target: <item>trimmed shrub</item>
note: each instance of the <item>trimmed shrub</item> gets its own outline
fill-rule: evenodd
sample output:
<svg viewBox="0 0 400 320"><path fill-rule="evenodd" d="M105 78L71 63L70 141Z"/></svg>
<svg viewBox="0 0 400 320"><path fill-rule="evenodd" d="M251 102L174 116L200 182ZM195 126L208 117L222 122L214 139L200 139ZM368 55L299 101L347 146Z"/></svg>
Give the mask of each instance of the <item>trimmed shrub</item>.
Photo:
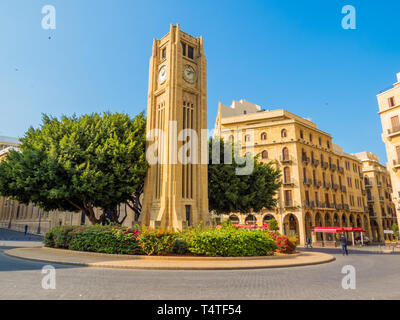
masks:
<svg viewBox="0 0 400 320"><path fill-rule="evenodd" d="M141 248L139 246L136 237L138 233L130 229L112 226L103 226L98 225L92 226L57 227L51 230L45 235L45 245L50 247L61 248L66 248L71 250L97 252L115 254L142 254Z"/></svg>
<svg viewBox="0 0 400 320"><path fill-rule="evenodd" d="M140 246L144 253L148 255L165 255L169 253L173 253L178 235L177 233L170 231L156 230L147 228L143 228L140 232L138 236L138 242Z"/></svg>
<svg viewBox="0 0 400 320"><path fill-rule="evenodd" d="M186 239L188 250L192 253L200 255L213 256L259 256L272 255L274 251L277 247L273 239L266 232L259 230L246 230L228 226L217 229L212 229L201 231L197 230L193 230L187 234Z"/></svg>

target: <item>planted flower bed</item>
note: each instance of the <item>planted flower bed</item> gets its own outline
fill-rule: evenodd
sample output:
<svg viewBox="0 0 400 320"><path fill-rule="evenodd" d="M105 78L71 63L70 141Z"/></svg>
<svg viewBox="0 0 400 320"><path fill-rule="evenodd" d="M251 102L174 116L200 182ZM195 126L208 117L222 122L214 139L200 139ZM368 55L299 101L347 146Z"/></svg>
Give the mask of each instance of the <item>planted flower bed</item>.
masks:
<svg viewBox="0 0 400 320"><path fill-rule="evenodd" d="M69 226L57 227L49 231L46 235L44 241L45 246L50 247L81 251L85 251L114 254L147 255L186 255L234 257L249 256L267 256L276 253L294 253L296 246L288 238L277 233L260 230L252 230L240 229L228 223L216 229L208 228L191 228L181 232L166 231L143 228L139 231L124 227L114 226Z"/></svg>

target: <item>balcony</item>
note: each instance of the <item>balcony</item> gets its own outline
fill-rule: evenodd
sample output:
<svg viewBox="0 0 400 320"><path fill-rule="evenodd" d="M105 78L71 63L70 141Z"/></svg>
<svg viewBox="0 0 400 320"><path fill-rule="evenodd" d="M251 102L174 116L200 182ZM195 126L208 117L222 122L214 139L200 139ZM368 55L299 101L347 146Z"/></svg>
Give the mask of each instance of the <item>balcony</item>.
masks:
<svg viewBox="0 0 400 320"><path fill-rule="evenodd" d="M293 161L291 156L284 156L286 157L280 156L280 162L283 163L291 163Z"/></svg>
<svg viewBox="0 0 400 320"><path fill-rule="evenodd" d="M364 189L361 190L362 194L362 195L366 195L367 193L368 192Z"/></svg>
<svg viewBox="0 0 400 320"><path fill-rule="evenodd" d="M329 166L328 162L321 162L321 166L323 169L327 169Z"/></svg>
<svg viewBox="0 0 400 320"><path fill-rule="evenodd" d="M311 162L313 166L318 166L319 164L319 160L313 159L312 158Z"/></svg>
<svg viewBox="0 0 400 320"><path fill-rule="evenodd" d="M380 187L382 186L382 183L381 182L377 182L377 186Z"/></svg>
<svg viewBox="0 0 400 320"><path fill-rule="evenodd" d="M346 186L340 186L341 191L343 192L347 192L347 190Z"/></svg>
<svg viewBox="0 0 400 320"><path fill-rule="evenodd" d="M361 171L359 174L360 179L361 178L363 178L363 173Z"/></svg>
<svg viewBox="0 0 400 320"><path fill-rule="evenodd" d="M310 162L310 158L305 156L302 156L302 162L306 164L308 164Z"/></svg>
<svg viewBox="0 0 400 320"><path fill-rule="evenodd" d="M395 136L399 134L400 134L400 127L393 127L387 130L388 138L390 139Z"/></svg>
<svg viewBox="0 0 400 320"><path fill-rule="evenodd" d="M312 180L310 179L304 179L303 181L303 185L310 186L312 184Z"/></svg>
<svg viewBox="0 0 400 320"><path fill-rule="evenodd" d="M349 205L345 203L341 204L338 204L341 206L341 210L344 210L349 211Z"/></svg>
<svg viewBox="0 0 400 320"><path fill-rule="evenodd" d="M319 180L314 180L313 183L314 187L318 188L321 187L321 181Z"/></svg>
<svg viewBox="0 0 400 320"><path fill-rule="evenodd" d="M374 202L374 197L372 196L368 197L367 198L367 202Z"/></svg>
<svg viewBox="0 0 400 320"><path fill-rule="evenodd" d="M344 173L344 168L339 166L338 167L337 169L339 173Z"/></svg>
<svg viewBox="0 0 400 320"><path fill-rule="evenodd" d="M304 202L303 208L312 208L313 207L311 202L306 200Z"/></svg>
<svg viewBox="0 0 400 320"><path fill-rule="evenodd" d="M385 200L383 196L379 196L379 200L382 201L384 201Z"/></svg>
<svg viewBox="0 0 400 320"><path fill-rule="evenodd" d="M368 188L372 187L372 183L369 181L365 181L364 185L365 185L366 188Z"/></svg>
<svg viewBox="0 0 400 320"><path fill-rule="evenodd" d="M329 166L332 171L336 171L337 167L335 164L330 164Z"/></svg>
<svg viewBox="0 0 400 320"><path fill-rule="evenodd" d="M337 184L332 184L332 188L336 191L339 189L339 185Z"/></svg>
<svg viewBox="0 0 400 320"><path fill-rule="evenodd" d="M400 167L400 160L393 160L393 166L395 169L399 169Z"/></svg>
<svg viewBox="0 0 400 320"><path fill-rule="evenodd" d="M287 179L283 181L283 185L287 187L293 186L292 187L296 184L295 183L293 179L292 179Z"/></svg>
<svg viewBox="0 0 400 320"><path fill-rule="evenodd" d="M329 189L331 187L330 183L326 182L323 182L323 186L324 188Z"/></svg>
<svg viewBox="0 0 400 320"><path fill-rule="evenodd" d="M285 207L283 208L290 209L297 208L298 206L295 202L291 201L285 201L283 205Z"/></svg>

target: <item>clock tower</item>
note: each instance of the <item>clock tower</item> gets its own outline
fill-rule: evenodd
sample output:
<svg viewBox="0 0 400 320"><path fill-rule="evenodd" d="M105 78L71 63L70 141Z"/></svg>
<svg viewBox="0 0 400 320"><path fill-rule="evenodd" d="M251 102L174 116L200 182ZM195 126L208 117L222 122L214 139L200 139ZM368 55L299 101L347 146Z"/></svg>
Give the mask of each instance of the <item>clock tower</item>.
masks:
<svg viewBox="0 0 400 320"><path fill-rule="evenodd" d="M147 117L147 158L150 164L145 183L142 213L140 217L140 224L155 228L163 228L173 230L180 230L186 227L209 222L207 162L203 158L208 149L207 136L202 135L202 129L207 129L207 99L206 76L206 60L203 47L203 37L196 38L180 30L179 25L171 25L169 33L159 40L154 39L152 55L150 62Z"/></svg>

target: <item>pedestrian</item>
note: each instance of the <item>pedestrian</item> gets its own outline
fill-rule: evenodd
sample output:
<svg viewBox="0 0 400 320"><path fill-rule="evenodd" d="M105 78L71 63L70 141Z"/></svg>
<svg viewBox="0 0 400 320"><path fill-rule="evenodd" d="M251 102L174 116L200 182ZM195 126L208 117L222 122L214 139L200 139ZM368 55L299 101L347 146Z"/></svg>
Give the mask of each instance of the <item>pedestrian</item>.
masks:
<svg viewBox="0 0 400 320"><path fill-rule="evenodd" d="M28 229L28 225L25 225L25 237L27 235Z"/></svg>
<svg viewBox="0 0 400 320"><path fill-rule="evenodd" d="M346 255L348 255L347 244L347 240L343 233L340 238L342 248L342 252L343 256Z"/></svg>
<svg viewBox="0 0 400 320"><path fill-rule="evenodd" d="M307 236L306 241L307 249L310 245L310 248L312 248L311 241L312 240L308 237Z"/></svg>

